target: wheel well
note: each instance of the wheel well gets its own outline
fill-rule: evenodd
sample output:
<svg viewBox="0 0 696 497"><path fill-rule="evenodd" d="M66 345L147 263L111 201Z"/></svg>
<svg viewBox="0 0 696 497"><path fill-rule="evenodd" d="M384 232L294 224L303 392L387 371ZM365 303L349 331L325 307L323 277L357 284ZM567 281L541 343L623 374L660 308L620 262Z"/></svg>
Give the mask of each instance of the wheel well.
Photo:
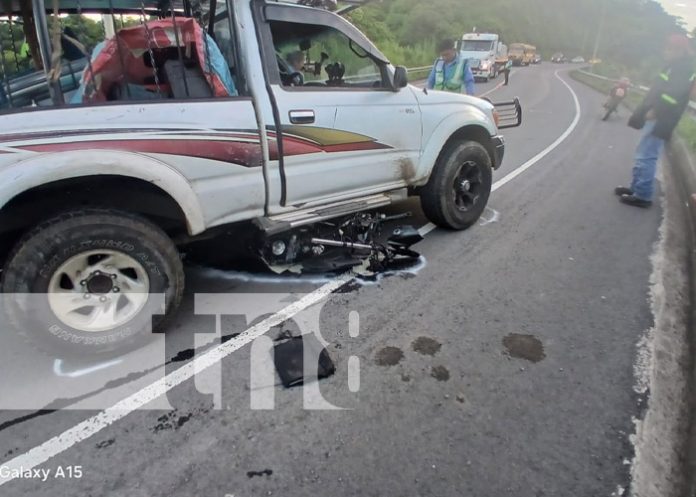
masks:
<svg viewBox="0 0 696 497"><path fill-rule="evenodd" d="M495 161L495 152L489 131L482 127L477 125L470 125L458 129L448 140L446 144L443 148L443 152L452 142L464 139L476 141L485 147L491 159L491 161L495 169L496 166Z"/></svg>
<svg viewBox="0 0 696 497"><path fill-rule="evenodd" d="M100 175L74 178L47 183L22 192L11 200L0 209L0 265L4 262L8 252L23 234L41 221L67 210L83 207L105 207L118 209L143 215L167 232L172 237L186 233L187 224L185 215L176 201L166 192L152 183L140 179L114 175Z"/></svg>

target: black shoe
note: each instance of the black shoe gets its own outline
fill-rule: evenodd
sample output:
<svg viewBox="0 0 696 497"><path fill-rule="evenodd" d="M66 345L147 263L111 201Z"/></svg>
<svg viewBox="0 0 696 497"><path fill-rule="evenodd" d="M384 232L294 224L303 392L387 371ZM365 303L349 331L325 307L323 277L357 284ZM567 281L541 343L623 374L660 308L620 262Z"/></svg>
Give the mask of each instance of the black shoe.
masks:
<svg viewBox="0 0 696 497"><path fill-rule="evenodd" d="M616 195L620 196L627 195L633 195L633 192L629 187L617 186L614 191Z"/></svg>
<svg viewBox="0 0 696 497"><path fill-rule="evenodd" d="M621 195L620 201L625 204L637 207L646 208L650 207L653 203L651 201L638 198L634 195Z"/></svg>

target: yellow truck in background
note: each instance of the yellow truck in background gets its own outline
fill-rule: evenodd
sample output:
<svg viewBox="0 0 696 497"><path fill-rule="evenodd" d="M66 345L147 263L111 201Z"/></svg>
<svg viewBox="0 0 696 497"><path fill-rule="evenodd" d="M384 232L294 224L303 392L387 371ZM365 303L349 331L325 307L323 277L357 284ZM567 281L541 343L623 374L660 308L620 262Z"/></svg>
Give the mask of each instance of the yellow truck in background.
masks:
<svg viewBox="0 0 696 497"><path fill-rule="evenodd" d="M514 43L510 45L508 53L510 59L515 66L527 66L533 63L536 57L536 47L532 45L521 43Z"/></svg>

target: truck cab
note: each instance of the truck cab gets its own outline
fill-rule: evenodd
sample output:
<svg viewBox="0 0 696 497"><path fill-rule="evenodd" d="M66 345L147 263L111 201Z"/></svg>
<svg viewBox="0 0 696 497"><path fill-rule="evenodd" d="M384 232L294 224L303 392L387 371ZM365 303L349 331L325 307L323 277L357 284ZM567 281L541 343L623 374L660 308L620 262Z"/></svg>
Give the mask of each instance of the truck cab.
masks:
<svg viewBox="0 0 696 497"><path fill-rule="evenodd" d="M18 331L50 353L65 351L86 354L112 353L144 341L154 329L164 328L181 301L185 283L181 253L200 239L214 240L220 231L234 233L239 245L270 264L288 264L323 255L334 244L374 249L374 242L361 230L370 211L418 195L424 212L433 223L450 230L466 229L478 220L490 196L493 171L501 166L505 144L499 130L522 123L519 102L495 105L476 97L420 89L408 84L406 68L396 67L349 21L329 10L267 0L202 2L60 0L58 15L101 15L112 34L94 46L70 36L86 57L78 87L66 87L60 76L63 63L46 19L57 13L42 0L34 0L34 29L47 98L26 106L11 98L14 86L6 75L2 85L10 95L0 115L0 249L3 308ZM117 26L115 12L138 22ZM5 15L23 16L18 4L6 8Z"/></svg>
<svg viewBox="0 0 696 497"><path fill-rule="evenodd" d="M472 71L475 77L486 81L496 78L501 68L501 64L507 56L507 48L500 40L499 35L488 33L468 33L463 35L459 43L459 49L461 56L469 60Z"/></svg>

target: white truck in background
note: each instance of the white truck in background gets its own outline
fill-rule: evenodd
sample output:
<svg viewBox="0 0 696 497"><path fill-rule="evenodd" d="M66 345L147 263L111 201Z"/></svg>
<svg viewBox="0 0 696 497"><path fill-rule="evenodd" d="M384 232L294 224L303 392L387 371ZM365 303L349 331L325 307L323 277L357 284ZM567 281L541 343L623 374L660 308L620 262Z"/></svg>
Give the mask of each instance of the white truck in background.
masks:
<svg viewBox="0 0 696 497"><path fill-rule="evenodd" d="M507 46L502 43L498 34L486 33L475 33L470 33L464 34L459 44L459 51L461 55L470 61L470 66L475 77L487 81L491 79L495 79L506 61L507 57Z"/></svg>

